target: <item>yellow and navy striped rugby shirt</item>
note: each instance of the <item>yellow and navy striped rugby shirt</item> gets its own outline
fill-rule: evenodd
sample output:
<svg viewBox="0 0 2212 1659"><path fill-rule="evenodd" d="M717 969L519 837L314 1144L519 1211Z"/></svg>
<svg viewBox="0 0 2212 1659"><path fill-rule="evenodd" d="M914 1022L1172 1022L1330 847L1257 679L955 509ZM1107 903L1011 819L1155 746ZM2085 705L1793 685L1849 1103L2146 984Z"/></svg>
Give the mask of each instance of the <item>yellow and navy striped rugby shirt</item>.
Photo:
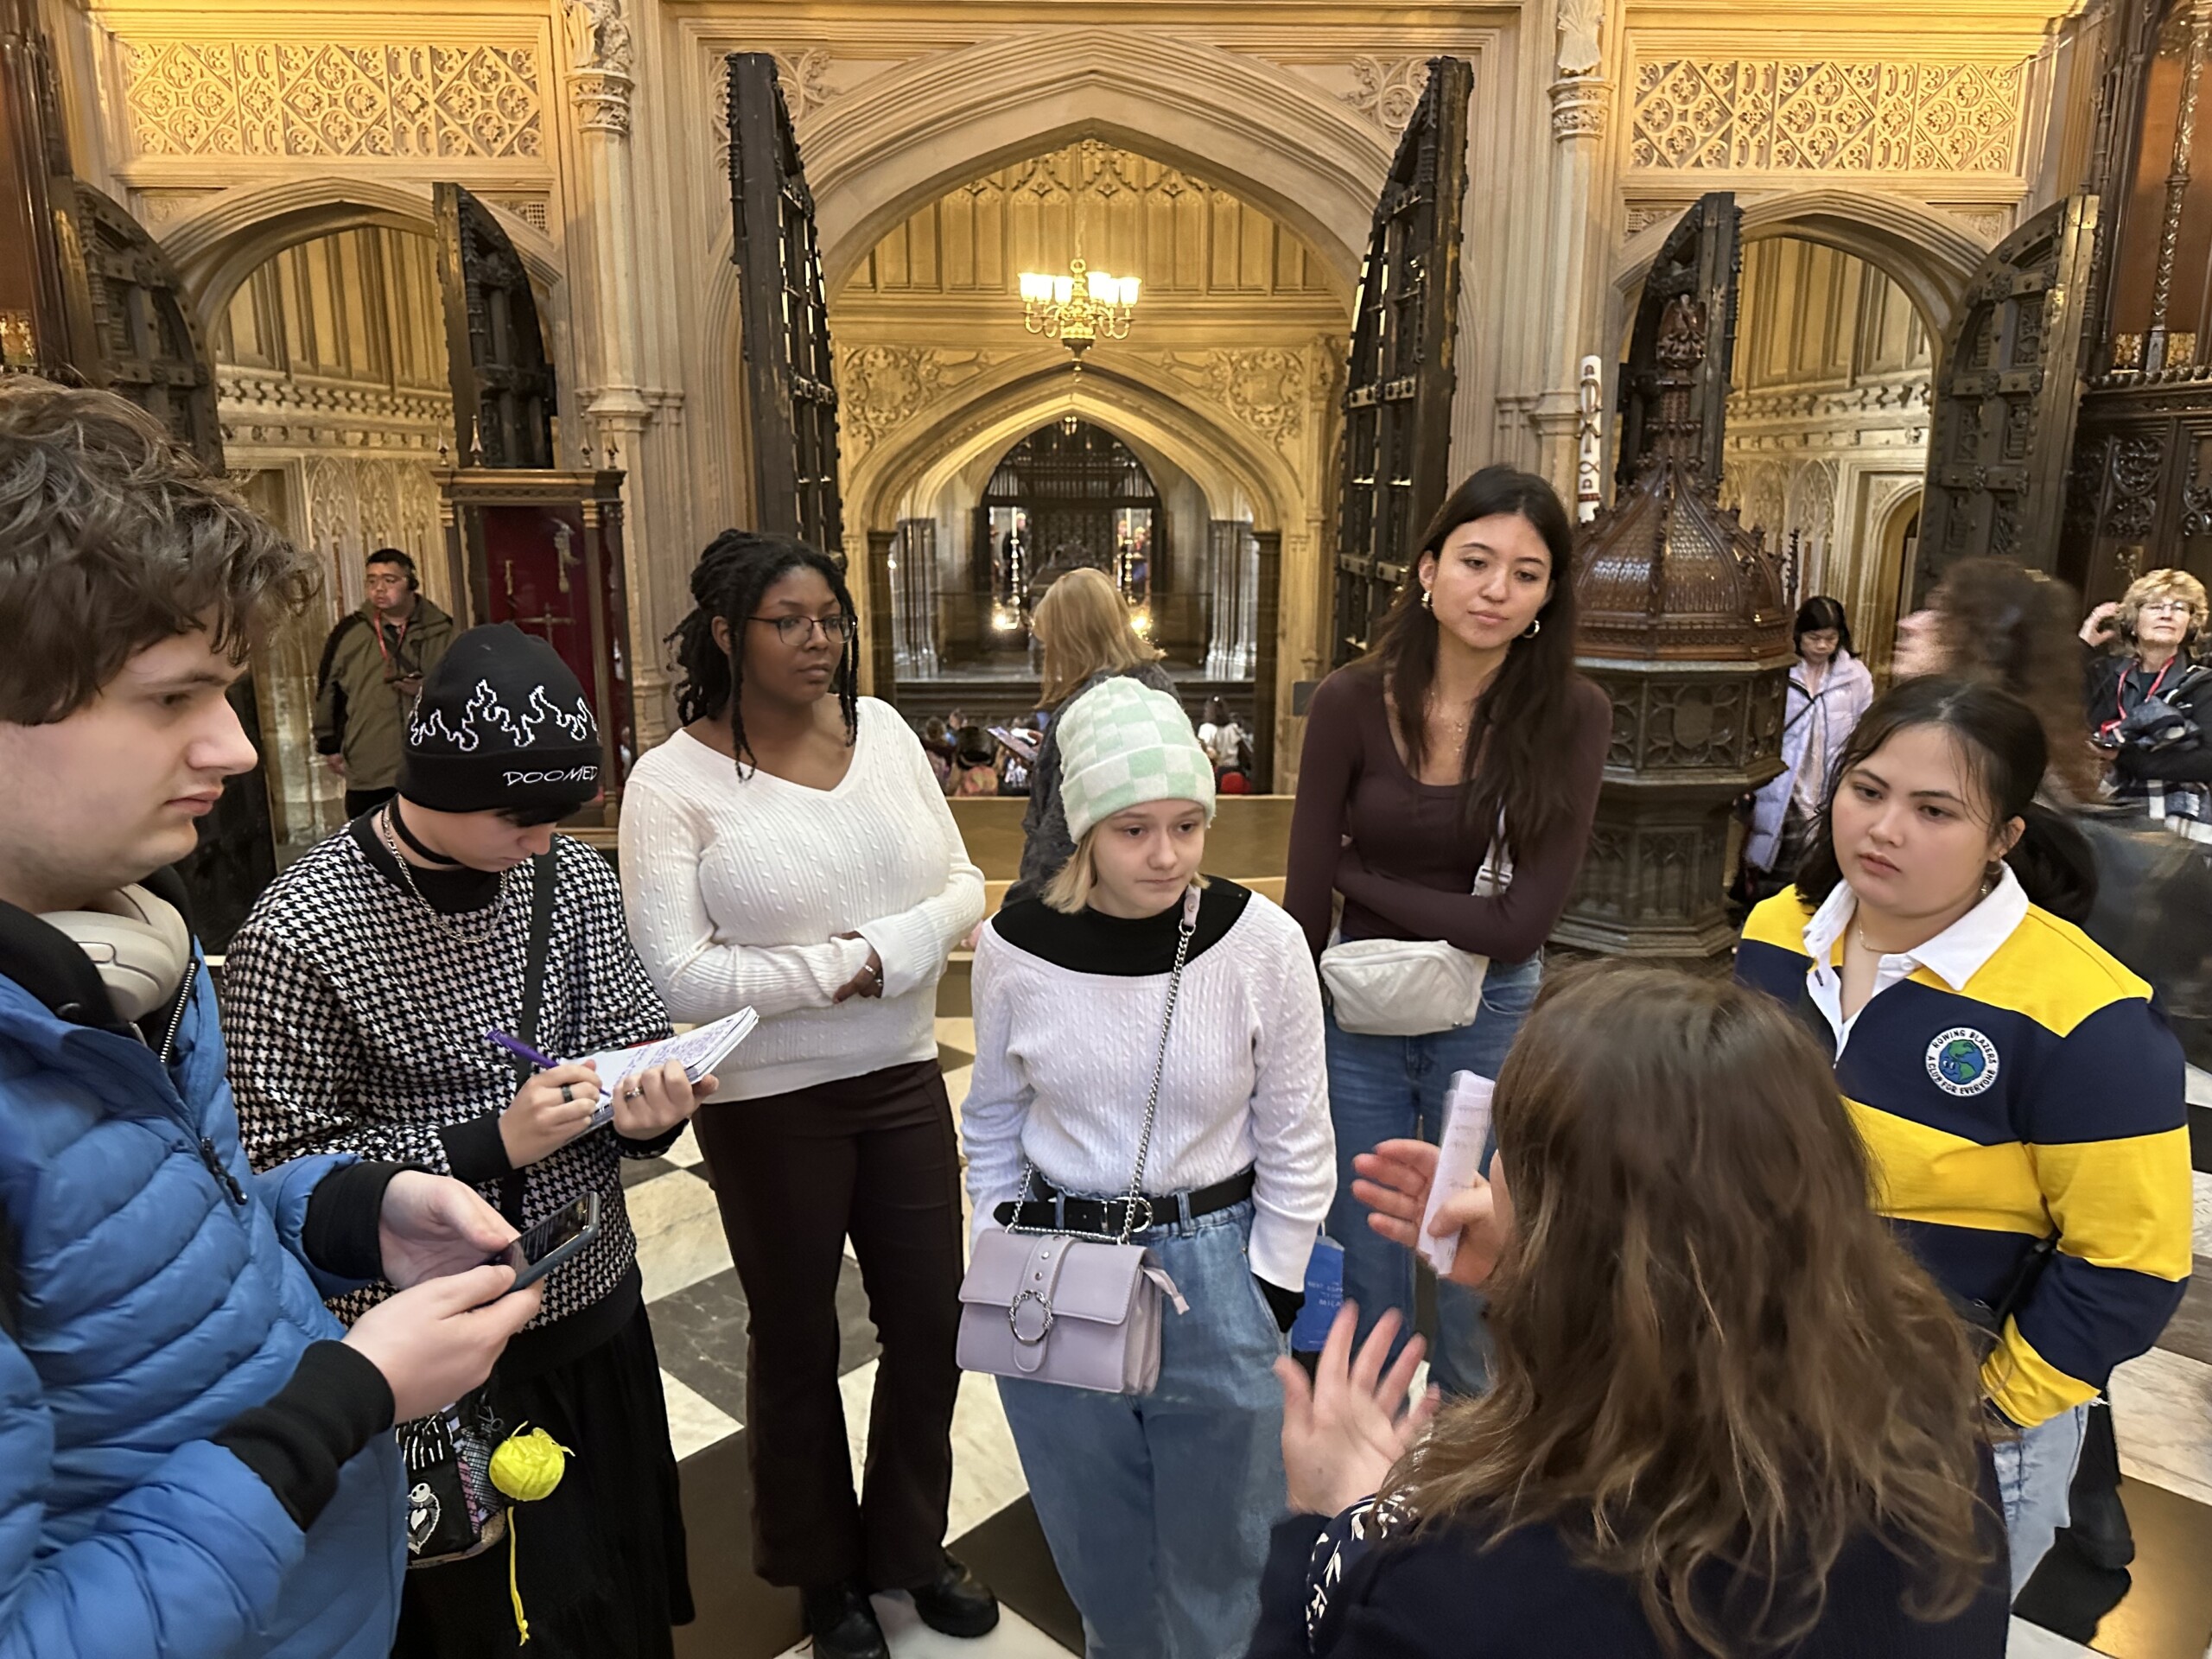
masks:
<svg viewBox="0 0 2212 1659"><path fill-rule="evenodd" d="M1871 1155L1878 1205L1939 1282L1955 1296L1996 1306L2037 1239L2057 1231L2057 1248L1983 1367L1983 1383L1996 1407L2018 1426L2034 1426L2094 1395L2117 1363L2149 1350L2179 1302L2191 1265L2192 1198L2183 1058L2177 1043L2151 1005L2149 986L2070 925L2024 902L2007 871L2004 888L1920 952L1908 976L1882 987L1839 1035L1813 995L1810 931L1832 969L1840 968L1850 897L1842 883L1821 912L1824 927L1792 887L1759 905L1747 922L1736 961L1737 979L1792 1005L1836 1058L1837 1082ZM2003 925L2019 917L2000 937L1970 939L1972 923ZM1929 959L1961 976L1949 982Z"/></svg>

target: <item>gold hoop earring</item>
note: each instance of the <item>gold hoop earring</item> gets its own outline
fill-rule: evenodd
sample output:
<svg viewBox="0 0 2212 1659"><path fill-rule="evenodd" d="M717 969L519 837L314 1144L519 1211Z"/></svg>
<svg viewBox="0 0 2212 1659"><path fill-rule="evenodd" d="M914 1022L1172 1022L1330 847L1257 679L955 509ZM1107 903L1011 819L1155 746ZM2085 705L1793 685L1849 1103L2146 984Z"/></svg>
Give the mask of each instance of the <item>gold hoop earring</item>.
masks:
<svg viewBox="0 0 2212 1659"><path fill-rule="evenodd" d="M1433 613L1433 589L1423 588L1420 603L1423 609Z"/></svg>
<svg viewBox="0 0 2212 1659"><path fill-rule="evenodd" d="M1536 637L1541 633L1541 620L1540 616L1532 620L1531 626L1521 637L1529 639Z"/></svg>

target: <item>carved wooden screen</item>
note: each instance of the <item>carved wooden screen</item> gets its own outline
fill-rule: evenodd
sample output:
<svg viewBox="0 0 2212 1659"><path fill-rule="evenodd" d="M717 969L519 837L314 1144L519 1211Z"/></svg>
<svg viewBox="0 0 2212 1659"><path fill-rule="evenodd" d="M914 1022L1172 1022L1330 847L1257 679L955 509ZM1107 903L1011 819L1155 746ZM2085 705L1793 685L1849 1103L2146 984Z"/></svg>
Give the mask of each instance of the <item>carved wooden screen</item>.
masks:
<svg viewBox="0 0 2212 1659"><path fill-rule="evenodd" d="M836 558L843 557L836 393L812 201L772 54L741 53L728 59L731 185L734 228L733 258L739 269L739 297L755 482L755 524L760 529L798 537Z"/></svg>
<svg viewBox="0 0 2212 1659"><path fill-rule="evenodd" d="M117 391L162 421L213 472L224 466L213 372L175 274L160 249L124 208L92 186L78 181L63 253L72 308L76 367L88 382Z"/></svg>
<svg viewBox="0 0 2212 1659"><path fill-rule="evenodd" d="M1909 589L1916 607L1948 565L1962 557L1994 554L2047 571L2055 569L2060 538L2062 502L2081 391L2087 288L2097 227L2098 198L2084 194L2056 203L2012 232L1992 252L1967 289L1965 305L1944 345L1933 407L1922 534Z"/></svg>
<svg viewBox="0 0 2212 1659"><path fill-rule="evenodd" d="M1740 217L1732 192L1714 192L1694 202L1669 233L1644 281L1628 355L1619 376L1618 395L1621 414L1616 467L1617 487L1624 491L1635 482L1662 436L1702 481L1708 493L1717 492L1720 482L1726 412L1736 334L1741 257ZM1682 364L1671 360L1686 343L1697 346L1685 412L1686 431L1663 431L1660 416L1662 380L1679 390Z"/></svg>
<svg viewBox="0 0 2212 1659"><path fill-rule="evenodd" d="M118 204L90 185L77 181L56 229L70 320L71 366L86 383L117 392L157 417L218 477L224 472L223 441L218 420L213 372L173 267L158 246ZM264 767L258 761L251 773L230 779L217 806L200 823L197 849L177 867L191 897L195 926L206 948L219 953L276 870ZM246 734L261 750L257 696L250 676L233 684L229 699Z"/></svg>
<svg viewBox="0 0 2212 1659"><path fill-rule="evenodd" d="M1374 217L1351 336L1341 458L1333 659L1340 664L1363 652L1415 557L1419 534L1447 492L1451 408L1456 384L1455 345L1471 66L1464 60L1443 56L1431 61L1427 86L1402 139Z"/></svg>
<svg viewBox="0 0 2212 1659"><path fill-rule="evenodd" d="M489 208L458 184L435 185L438 253L457 444L464 465L547 469L556 466L551 426L556 404L556 382L526 267Z"/></svg>

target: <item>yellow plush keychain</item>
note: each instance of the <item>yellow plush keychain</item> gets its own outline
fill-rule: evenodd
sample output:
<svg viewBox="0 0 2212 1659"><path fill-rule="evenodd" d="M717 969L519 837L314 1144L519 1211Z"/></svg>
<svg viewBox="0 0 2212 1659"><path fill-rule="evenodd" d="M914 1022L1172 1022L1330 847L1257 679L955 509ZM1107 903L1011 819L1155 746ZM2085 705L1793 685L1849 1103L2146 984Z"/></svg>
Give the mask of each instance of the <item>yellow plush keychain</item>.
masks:
<svg viewBox="0 0 2212 1659"><path fill-rule="evenodd" d="M493 1451L488 1468L493 1484L504 1495L518 1503L537 1501L553 1493L563 1478L566 1457L574 1455L542 1428L531 1429L525 1423ZM519 1592L516 1566L516 1512L511 1509L508 1518L510 1548L510 1588L521 1643L526 1644L531 1637Z"/></svg>

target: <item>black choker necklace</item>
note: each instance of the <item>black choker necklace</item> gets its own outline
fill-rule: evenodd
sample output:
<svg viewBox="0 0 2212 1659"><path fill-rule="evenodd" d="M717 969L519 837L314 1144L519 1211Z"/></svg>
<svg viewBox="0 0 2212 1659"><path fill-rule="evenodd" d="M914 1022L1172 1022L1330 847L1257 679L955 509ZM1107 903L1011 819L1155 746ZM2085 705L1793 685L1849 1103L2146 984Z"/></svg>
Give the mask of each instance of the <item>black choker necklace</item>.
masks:
<svg viewBox="0 0 2212 1659"><path fill-rule="evenodd" d="M429 849L410 831L399 811L398 802L396 797L386 810L387 820L407 847L427 861L440 868L460 868L461 861Z"/></svg>

